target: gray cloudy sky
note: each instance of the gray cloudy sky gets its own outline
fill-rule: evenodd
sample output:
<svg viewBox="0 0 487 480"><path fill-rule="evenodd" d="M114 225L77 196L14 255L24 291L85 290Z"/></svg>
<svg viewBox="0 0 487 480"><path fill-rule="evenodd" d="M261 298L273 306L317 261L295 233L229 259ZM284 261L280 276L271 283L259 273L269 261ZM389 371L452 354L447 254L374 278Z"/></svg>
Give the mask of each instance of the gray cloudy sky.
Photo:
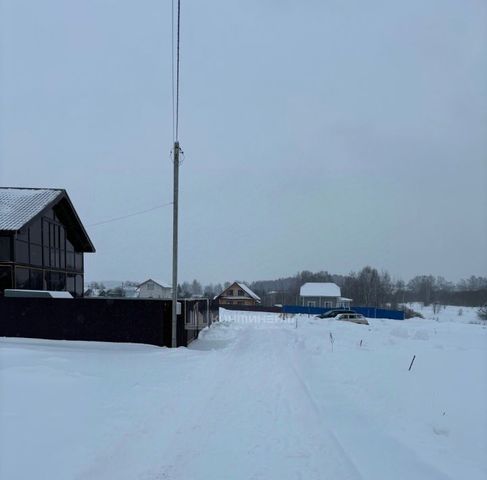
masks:
<svg viewBox="0 0 487 480"><path fill-rule="evenodd" d="M181 279L198 278L204 282L274 278L305 269L346 273L370 264L404 278L427 272L455 280L472 274L487 275L487 3L483 0L329 0L207 0L182 0L182 92L180 139L186 158L181 170ZM170 43L170 0L0 0L0 183L7 186L66 187L98 250L87 258L86 279L143 279L150 276L171 280L171 206L110 224L88 227L94 223L172 201Z"/></svg>

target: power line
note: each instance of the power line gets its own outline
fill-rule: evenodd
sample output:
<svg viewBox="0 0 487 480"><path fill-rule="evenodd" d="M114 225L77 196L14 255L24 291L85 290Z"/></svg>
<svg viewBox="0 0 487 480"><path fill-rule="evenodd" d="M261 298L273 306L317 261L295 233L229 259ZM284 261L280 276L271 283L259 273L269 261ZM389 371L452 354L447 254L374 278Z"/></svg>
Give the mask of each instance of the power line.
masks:
<svg viewBox="0 0 487 480"><path fill-rule="evenodd" d="M180 0L178 0L177 7L177 41L176 64L176 108L175 131L175 140L177 141L179 137L178 133L179 131L179 96L180 74L180 20L181 6Z"/></svg>
<svg viewBox="0 0 487 480"><path fill-rule="evenodd" d="M175 0L172 0L172 4L171 14L172 18L171 29L171 55L172 63L171 67L172 81L172 103L173 137L173 142L177 141L179 137L179 103L180 81L180 28L181 6L180 0L177 0L177 13L175 16ZM176 32L175 31L175 18L177 23ZM176 41L176 47L175 44L175 39ZM176 61L175 58L175 53L176 55Z"/></svg>
<svg viewBox="0 0 487 480"><path fill-rule="evenodd" d="M174 50L174 0L172 0L171 5L171 63L172 85L172 119L173 139L174 143L176 139L175 132L175 73Z"/></svg>
<svg viewBox="0 0 487 480"><path fill-rule="evenodd" d="M131 217L139 215L153 211L173 204L173 202L158 205L150 208L125 215L113 218L87 225L88 227L92 227L117 221L125 219Z"/></svg>

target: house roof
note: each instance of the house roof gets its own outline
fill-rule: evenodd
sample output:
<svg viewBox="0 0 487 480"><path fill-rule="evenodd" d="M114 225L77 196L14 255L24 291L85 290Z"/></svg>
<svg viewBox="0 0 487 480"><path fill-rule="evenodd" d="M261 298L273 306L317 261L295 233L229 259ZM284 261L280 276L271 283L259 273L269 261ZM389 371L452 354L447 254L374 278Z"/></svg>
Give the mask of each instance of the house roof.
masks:
<svg viewBox="0 0 487 480"><path fill-rule="evenodd" d="M233 282L230 286L224 289L223 292L213 298L215 299L221 296L227 290L234 285L236 285L245 292L252 298L257 301L261 301L260 297L251 290L248 286L241 282ZM246 297L241 297L234 296L231 298L235 299L242 298L248 298Z"/></svg>
<svg viewBox="0 0 487 480"><path fill-rule="evenodd" d="M334 283L328 282L308 282L303 285L300 290L300 296L305 297L340 297L341 295L340 287Z"/></svg>
<svg viewBox="0 0 487 480"><path fill-rule="evenodd" d="M27 223L41 212L62 193L62 190L50 189L34 189L8 188L0 187L0 230L13 231L18 231Z"/></svg>
<svg viewBox="0 0 487 480"><path fill-rule="evenodd" d="M151 281L156 284L163 288L172 288L172 286L167 284L164 282L150 278L145 281L139 284L138 287L139 288L143 285Z"/></svg>
<svg viewBox="0 0 487 480"><path fill-rule="evenodd" d="M20 230L38 217L47 208L52 207L66 228L71 241L83 252L95 252L95 249L76 212L65 190L64 189L34 188L0 187L0 231L9 232L15 232Z"/></svg>
<svg viewBox="0 0 487 480"><path fill-rule="evenodd" d="M261 300L259 296L252 291L248 286L243 283L239 282L235 282L238 286L254 299L258 301L260 301Z"/></svg>

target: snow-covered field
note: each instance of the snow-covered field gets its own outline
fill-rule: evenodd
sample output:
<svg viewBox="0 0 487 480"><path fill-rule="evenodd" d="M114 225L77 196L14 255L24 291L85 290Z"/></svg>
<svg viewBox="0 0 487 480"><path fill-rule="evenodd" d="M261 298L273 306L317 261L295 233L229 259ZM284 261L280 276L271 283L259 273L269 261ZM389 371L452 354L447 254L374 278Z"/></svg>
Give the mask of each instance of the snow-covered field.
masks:
<svg viewBox="0 0 487 480"><path fill-rule="evenodd" d="M487 322L480 320L477 314L479 308L452 306L435 306L431 305L425 306L420 303L407 303L406 306L421 314L425 319L434 320L440 322L452 322L459 323L480 324L484 323L487 326Z"/></svg>
<svg viewBox="0 0 487 480"><path fill-rule="evenodd" d="M203 332L191 348L172 350L140 345L10 339L0 339L0 478L10 480L22 479L211 480L359 479L384 480L458 479L479 480L487 479L487 327L468 323L469 308L460 317L442 311L431 320L370 320L370 327L303 316L282 321L277 315L222 312L222 321ZM414 354L416 358L411 371L407 371Z"/></svg>

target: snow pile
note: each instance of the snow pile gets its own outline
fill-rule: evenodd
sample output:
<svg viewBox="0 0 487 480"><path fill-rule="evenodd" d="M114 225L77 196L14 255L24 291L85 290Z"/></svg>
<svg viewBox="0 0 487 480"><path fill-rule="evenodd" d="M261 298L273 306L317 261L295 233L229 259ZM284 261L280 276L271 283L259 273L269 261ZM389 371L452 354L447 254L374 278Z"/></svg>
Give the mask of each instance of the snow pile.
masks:
<svg viewBox="0 0 487 480"><path fill-rule="evenodd" d="M172 350L140 345L10 339L0 340L0 477L10 480L40 478L58 479L177 480L307 479L482 480L487 477L487 327L460 322L421 320L401 321L370 319L370 326L299 316L289 321L276 314L256 314L254 322L238 320L249 313L223 312L223 321L203 331L190 348ZM408 371L413 355L417 358Z"/></svg>

